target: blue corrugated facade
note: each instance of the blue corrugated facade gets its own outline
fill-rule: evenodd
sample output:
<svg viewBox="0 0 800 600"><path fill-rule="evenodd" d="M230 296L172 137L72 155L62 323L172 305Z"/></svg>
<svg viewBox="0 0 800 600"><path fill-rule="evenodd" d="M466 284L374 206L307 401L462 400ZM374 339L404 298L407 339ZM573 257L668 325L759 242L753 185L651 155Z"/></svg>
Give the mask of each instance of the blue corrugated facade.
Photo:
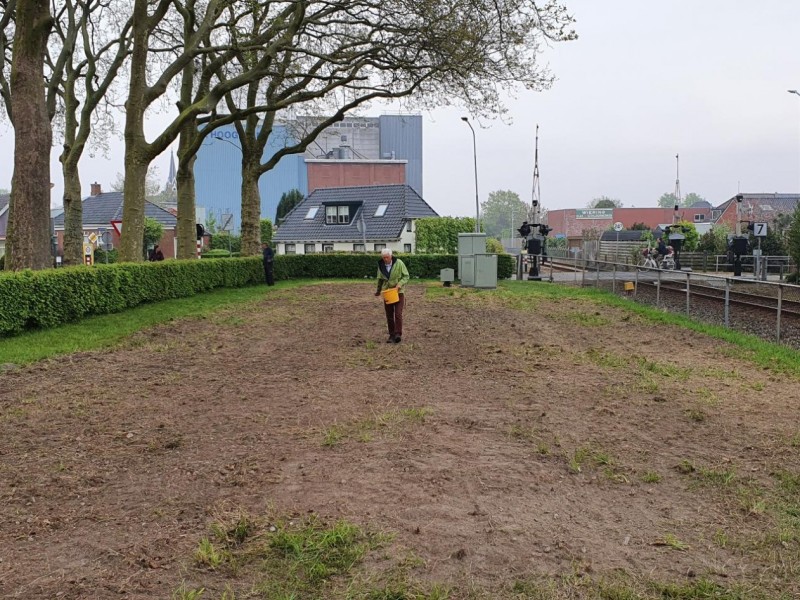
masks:
<svg viewBox="0 0 800 600"><path fill-rule="evenodd" d="M197 155L195 166L196 198L198 205L206 208L208 214L213 214L219 223L221 213L232 213L234 231L239 231L241 219L241 152L238 136L234 125L220 128L207 138ZM380 147L379 155L370 158L407 160L405 182L422 196L422 118L418 115L383 115L378 118ZM259 183L262 217L275 220L276 208L282 194L294 189L300 190L304 195L308 195L308 179L304 154L285 156L273 169L261 177ZM276 124L263 158L265 162L279 149L291 141L286 127Z"/></svg>
<svg viewBox="0 0 800 600"><path fill-rule="evenodd" d="M406 183L412 187L420 196L424 197L422 185L423 177L422 119L421 115L383 115L379 117L380 127L380 158L394 158L408 161L406 168Z"/></svg>
<svg viewBox="0 0 800 600"><path fill-rule="evenodd" d="M197 204L206 208L208 213L214 214L218 221L221 213L233 214L234 230L238 232L241 220L241 151L235 126L221 127L208 137L198 153L195 165L196 197ZM262 217L269 218L274 222L277 205L282 194L293 189L299 189L304 195L308 194L307 176L303 154L286 156L270 171L261 177L259 184ZM263 154L263 161L267 160L279 149L285 145L286 138L285 129L277 124Z"/></svg>

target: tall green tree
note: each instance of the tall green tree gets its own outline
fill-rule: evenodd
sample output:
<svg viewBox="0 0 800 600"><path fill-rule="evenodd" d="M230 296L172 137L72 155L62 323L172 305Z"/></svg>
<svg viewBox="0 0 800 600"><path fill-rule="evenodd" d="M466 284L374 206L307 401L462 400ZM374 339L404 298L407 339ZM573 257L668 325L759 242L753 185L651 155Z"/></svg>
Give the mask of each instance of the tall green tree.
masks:
<svg viewBox="0 0 800 600"><path fill-rule="evenodd" d="M268 218L260 219L260 238L262 243L272 243L273 227L272 221Z"/></svg>
<svg viewBox="0 0 800 600"><path fill-rule="evenodd" d="M163 236L163 225L158 221L149 217L145 217L143 237L143 249L146 250L159 242Z"/></svg>
<svg viewBox="0 0 800 600"><path fill-rule="evenodd" d="M50 231L50 156L52 136L51 122L47 108L44 86L44 64L48 38L53 24L49 0L16 0L16 7L9 91L11 100L7 110L14 128L15 149L7 235L6 266L9 270L40 269L52 266ZM14 3L4 1L1 19L4 33L11 23ZM5 59L5 47L1 51Z"/></svg>
<svg viewBox="0 0 800 600"><path fill-rule="evenodd" d="M304 200L304 197L301 191L297 189L293 189L282 194L276 209L276 219L275 223L279 226L285 217L293 208Z"/></svg>
<svg viewBox="0 0 800 600"><path fill-rule="evenodd" d="M623 203L619 199L611 198L607 196L602 196L592 200L588 205L588 208L623 208Z"/></svg>
<svg viewBox="0 0 800 600"><path fill-rule="evenodd" d="M689 207L700 201L705 201L705 198L693 192L689 193L683 199L678 200L674 193L669 192L662 194L658 201L658 206L664 208L673 208L677 203L679 207Z"/></svg>
<svg viewBox="0 0 800 600"><path fill-rule="evenodd" d="M682 232L685 236L682 248L683 251L692 252L696 250L700 237L694 223L682 220L676 224L682 227Z"/></svg>
<svg viewBox="0 0 800 600"><path fill-rule="evenodd" d="M456 254L458 247L458 234L475 232L475 219L471 217L429 217L416 220L416 238L417 252L424 253L433 253Z"/></svg>
<svg viewBox="0 0 800 600"><path fill-rule="evenodd" d="M499 238L504 237L513 237L515 231L528 217L528 205L522 201L517 193L509 190L498 190L490 193L487 200L481 204L481 219L483 230L491 237Z"/></svg>

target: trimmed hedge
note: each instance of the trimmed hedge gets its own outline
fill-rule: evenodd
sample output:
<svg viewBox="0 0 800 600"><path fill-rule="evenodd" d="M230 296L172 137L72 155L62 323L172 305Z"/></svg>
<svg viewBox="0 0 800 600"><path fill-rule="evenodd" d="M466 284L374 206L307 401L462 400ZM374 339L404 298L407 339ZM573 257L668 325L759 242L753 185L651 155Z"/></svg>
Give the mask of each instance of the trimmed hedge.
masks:
<svg viewBox="0 0 800 600"><path fill-rule="evenodd" d="M377 254L346 254L325 253L305 255L282 255L276 256L274 271L276 279L309 278L372 278L376 276L378 262L381 257ZM424 254L394 254L405 263L411 276L416 278L439 279L441 269L450 268L458 270L458 255ZM498 279L508 279L514 272L514 258L509 254L498 255Z"/></svg>
<svg viewBox="0 0 800 600"><path fill-rule="evenodd" d="M220 287L239 287L264 282L263 266L259 257L245 259L166 261L154 263L130 263L99 265L89 268L81 266L39 271L25 271L0 274L0 334L14 334L33 327L52 327L87 316L118 312L145 303L188 296Z"/></svg>
<svg viewBox="0 0 800 600"><path fill-rule="evenodd" d="M241 287L265 282L261 256L257 257L110 264L91 267L79 266L48 270L0 273L0 335L15 334L30 328L55 326L88 316L118 312L146 303L189 296L221 287ZM351 254L315 254L311 255L280 255L275 257L274 272L276 280L303 278L375 278L379 255ZM442 268L457 268L457 255L400 255L413 278L438 278ZM498 255L498 279L509 278L513 272L513 258L508 255Z"/></svg>

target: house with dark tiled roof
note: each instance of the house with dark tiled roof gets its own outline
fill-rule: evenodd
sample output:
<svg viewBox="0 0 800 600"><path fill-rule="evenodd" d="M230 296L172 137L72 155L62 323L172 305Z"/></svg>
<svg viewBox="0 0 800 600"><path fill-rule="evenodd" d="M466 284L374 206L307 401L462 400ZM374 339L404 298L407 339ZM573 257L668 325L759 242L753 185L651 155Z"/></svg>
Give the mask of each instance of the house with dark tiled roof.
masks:
<svg viewBox="0 0 800 600"><path fill-rule="evenodd" d="M739 221L763 222L769 225L782 215L791 215L800 200L800 194L776 193L742 193L742 200L739 210ZM716 224L724 223L729 226L731 230L735 229L737 218L737 197L733 196L714 210Z"/></svg>
<svg viewBox="0 0 800 600"><path fill-rule="evenodd" d="M5 255L5 249L8 219L8 212L10 199L10 195L0 195L0 256Z"/></svg>
<svg viewBox="0 0 800 600"><path fill-rule="evenodd" d="M415 221L420 218L440 216L408 185L397 184L350 187L324 188L317 189L289 213L272 238L278 254L302 254L339 251L360 252L380 251L385 247L397 252L414 252L416 248L416 232Z"/></svg>
<svg viewBox="0 0 800 600"><path fill-rule="evenodd" d="M111 222L122 221L123 207L123 192L102 192L101 185L94 183L91 188L92 194L82 201L82 220L83 232L85 236L94 233L100 238L102 233L106 232L111 234L111 249L119 246L119 235ZM165 258L174 258L177 253L177 217L169 211L151 202L145 201L145 216L156 220L162 225L164 233L159 245L164 253ZM57 237L58 254L63 255L64 214L63 212L53 219L55 233Z"/></svg>

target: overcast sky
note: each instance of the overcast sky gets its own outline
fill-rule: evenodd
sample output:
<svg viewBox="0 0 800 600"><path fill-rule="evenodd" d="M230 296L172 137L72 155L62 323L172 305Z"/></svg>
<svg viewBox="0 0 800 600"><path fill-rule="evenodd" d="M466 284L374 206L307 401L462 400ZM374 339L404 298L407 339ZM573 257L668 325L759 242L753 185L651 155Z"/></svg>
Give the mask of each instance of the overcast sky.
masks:
<svg viewBox="0 0 800 600"><path fill-rule="evenodd" d="M563 0L577 18L578 41L555 45L542 57L558 78L551 90L539 93L521 93L508 101L508 122L476 122L479 193L482 202L492 190L510 189L529 202L531 195L535 127L538 122L542 205L550 209L583 207L598 196L618 198L626 206L655 206L660 195L675 189L675 154L680 154L681 193L695 192L716 205L741 191L800 193L800 97L786 92L800 87L800 2L789 0L663 0L659 2L635 0ZM474 216L475 211L472 136L459 110L447 109L424 114L424 198L442 215ZM92 181L99 181L107 191L123 168L122 141L114 141L110 159L86 157L81 168L85 195ZM11 186L13 132L6 123L0 126L0 188ZM57 151L53 151L53 205L60 205L62 190ZM166 154L156 161L162 180L167 176L169 158Z"/></svg>

